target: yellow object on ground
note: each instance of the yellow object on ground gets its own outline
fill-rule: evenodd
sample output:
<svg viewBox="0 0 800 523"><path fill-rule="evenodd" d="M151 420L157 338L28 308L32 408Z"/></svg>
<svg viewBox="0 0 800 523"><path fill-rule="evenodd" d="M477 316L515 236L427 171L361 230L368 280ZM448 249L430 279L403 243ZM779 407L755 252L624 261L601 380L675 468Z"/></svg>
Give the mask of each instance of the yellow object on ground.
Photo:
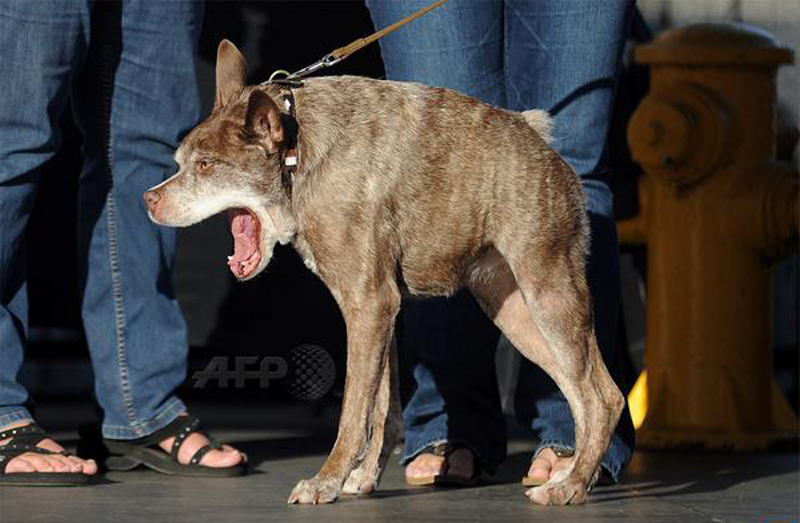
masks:
<svg viewBox="0 0 800 523"><path fill-rule="evenodd" d="M628 395L628 404L633 423L635 429L639 429L642 425L646 416L648 407L647 400L647 371L643 370L640 374L636 382Z"/></svg>

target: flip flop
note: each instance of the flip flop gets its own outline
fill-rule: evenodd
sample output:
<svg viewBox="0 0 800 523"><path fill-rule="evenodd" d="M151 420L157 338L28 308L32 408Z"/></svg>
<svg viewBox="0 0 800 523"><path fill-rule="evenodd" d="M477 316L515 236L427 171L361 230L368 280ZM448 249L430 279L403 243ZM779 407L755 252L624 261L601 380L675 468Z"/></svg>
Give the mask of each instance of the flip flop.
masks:
<svg viewBox="0 0 800 523"><path fill-rule="evenodd" d="M574 454L574 450L568 449L544 447L535 454L531 460L531 462L537 458L540 452L546 448L550 448L555 454L557 458L563 458L572 457ZM521 484L525 487L535 487L540 486L546 483L547 479L544 480L536 479L526 475L521 480Z"/></svg>
<svg viewBox="0 0 800 523"><path fill-rule="evenodd" d="M179 416L173 422L149 436L134 440L118 440L103 438L99 445L106 455L97 461L112 471L127 471L143 466L164 474L200 477L233 477L245 475L247 471L247 461L235 466L218 468L201 465L200 461L209 451L221 449L223 445L202 429L198 418L193 416ZM210 443L198 449L187 464L178 463L178 454L187 437L196 432L201 433L210 440ZM158 444L162 441L171 437L176 437L168 455Z"/></svg>
<svg viewBox="0 0 800 523"><path fill-rule="evenodd" d="M91 478L88 474L68 472L33 472L7 473L6 469L11 460L20 455L31 452L46 455L53 455L70 456L71 454L65 451L53 451L36 446L41 441L49 438L45 431L32 422L26 426L10 429L0 432L0 441L11 439L8 443L0 447L0 486L29 486L52 487L70 487L87 485Z"/></svg>
<svg viewBox="0 0 800 523"><path fill-rule="evenodd" d="M428 453L444 457L444 469L442 473L434 475L417 477L413 478L406 476L406 483L411 486L435 486L458 487L468 487L476 485L480 481L481 471L480 466L474 460L473 469L473 474L469 477L449 474L449 467L448 458L454 451L468 447L454 443L444 442L427 447L418 454Z"/></svg>
<svg viewBox="0 0 800 523"><path fill-rule="evenodd" d="M545 484L548 480L543 480L535 479L529 476L522 477L521 484L525 487L537 487Z"/></svg>
<svg viewBox="0 0 800 523"><path fill-rule="evenodd" d="M606 474L603 473L602 467L598 467L589 484L589 489L598 484L602 485L609 484L613 484L613 480L610 479L610 474L606 480ZM521 484L525 487L537 487L545 484L548 480L536 480L528 476L522 477ZM557 448L549 448L555 453L558 458L572 457L574 454L574 450ZM542 450L541 448L531 460L535 459Z"/></svg>

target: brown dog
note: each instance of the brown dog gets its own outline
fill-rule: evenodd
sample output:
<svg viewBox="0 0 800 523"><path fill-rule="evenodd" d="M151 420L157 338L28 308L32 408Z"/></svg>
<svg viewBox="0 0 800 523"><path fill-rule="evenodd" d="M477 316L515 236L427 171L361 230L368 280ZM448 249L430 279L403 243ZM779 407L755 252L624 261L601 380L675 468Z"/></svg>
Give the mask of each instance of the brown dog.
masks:
<svg viewBox="0 0 800 523"><path fill-rule="evenodd" d="M292 243L309 268L324 281L340 307L348 332L347 376L338 436L333 450L316 477L299 482L291 494L289 503L332 503L342 493L367 493L375 489L399 432L400 420L393 348L393 327L401 302L401 287L415 296L450 295L463 286L468 287L500 329L525 357L542 367L564 392L575 420L576 451L569 467L556 473L545 485L527 490L528 498L540 504L583 503L625 401L608 373L597 348L584 269L588 231L581 186L574 172L547 144L550 119L541 111L518 113L498 109L446 89L353 77L325 77L305 80L302 87L274 85L244 86L246 61L232 43L223 40L218 49L216 102L212 114L186 137L176 153L179 172L144 195L152 220L168 226L187 226L228 209L236 248L228 263L239 280L251 279L267 266L275 243Z"/></svg>

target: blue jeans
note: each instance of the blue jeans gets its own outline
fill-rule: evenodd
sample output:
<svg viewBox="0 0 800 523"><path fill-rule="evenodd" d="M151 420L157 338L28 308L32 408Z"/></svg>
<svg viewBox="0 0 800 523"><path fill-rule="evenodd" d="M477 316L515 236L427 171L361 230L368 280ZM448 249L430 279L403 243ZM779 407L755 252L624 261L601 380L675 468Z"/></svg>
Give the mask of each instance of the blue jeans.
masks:
<svg viewBox="0 0 800 523"><path fill-rule="evenodd" d="M200 118L195 60L204 5L190 1L131 1L96 4L88 0L23 0L0 2L0 92L0 244L0 426L31 419L28 394L17 380L27 336L27 304L25 258L25 231L39 181L38 170L59 148L58 119L69 102L83 136L84 163L79 184L77 248L82 317L95 374L95 394L103 413L103 436L130 440L147 435L168 424L186 408L173 393L185 377L188 344L185 323L172 292L170 270L175 250L175 231L151 224L143 205L142 193L174 171L172 155L179 140ZM52 270L59 270L59 253L52 253Z"/></svg>
<svg viewBox="0 0 800 523"><path fill-rule="evenodd" d="M535 108L547 109L554 118L554 146L581 177L591 223L591 249L586 273L593 297L595 328L602 356L616 382L621 385L621 367L616 344L619 303L619 260L608 169L603 162L619 67L634 1L630 0L455 0L380 40L387 78L452 88L494 105L517 111ZM403 462L407 462L430 444L444 441L459 442L472 448L483 467L492 470L504 459L506 451L505 421L501 412L494 368L494 351L497 335L468 292L449 300L411 301L405 304L404 347L417 386L405 410L406 448ZM568 404L548 375L525 359L519 374L515 409L519 419L534 430L541 447L574 448L574 425ZM631 456L634 440L633 427L626 407L602 465L614 480ZM427 0L396 1L367 0L376 27L383 27L431 3Z"/></svg>

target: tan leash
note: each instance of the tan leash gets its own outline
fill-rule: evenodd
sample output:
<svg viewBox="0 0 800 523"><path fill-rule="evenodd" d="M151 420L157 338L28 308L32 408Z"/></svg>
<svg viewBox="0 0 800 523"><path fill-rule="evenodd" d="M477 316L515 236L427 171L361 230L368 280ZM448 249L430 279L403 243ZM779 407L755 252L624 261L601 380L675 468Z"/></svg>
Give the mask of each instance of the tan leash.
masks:
<svg viewBox="0 0 800 523"><path fill-rule="evenodd" d="M293 73L283 70L275 71L264 84L273 83L283 86L282 96L284 105L283 109L295 124L295 136L297 132L294 103L294 97L291 88L303 86L302 78L319 70L335 65L359 50L408 23L441 6L450 0L440 0L403 19L374 33L335 50L313 64ZM283 150L281 160L281 172L284 185L291 195L291 186L299 166L299 157L297 147L297 142L296 138ZM275 78L282 75L284 78Z"/></svg>
<svg viewBox="0 0 800 523"><path fill-rule="evenodd" d="M286 75L278 81L296 81L319 70L335 65L359 50L392 32L398 29L404 25L447 3L450 0L439 0L407 17L368 36L357 40L345 46L338 48L326 55L321 59L310 65L293 73L283 70L275 71L270 77L267 83L275 81L277 75Z"/></svg>

